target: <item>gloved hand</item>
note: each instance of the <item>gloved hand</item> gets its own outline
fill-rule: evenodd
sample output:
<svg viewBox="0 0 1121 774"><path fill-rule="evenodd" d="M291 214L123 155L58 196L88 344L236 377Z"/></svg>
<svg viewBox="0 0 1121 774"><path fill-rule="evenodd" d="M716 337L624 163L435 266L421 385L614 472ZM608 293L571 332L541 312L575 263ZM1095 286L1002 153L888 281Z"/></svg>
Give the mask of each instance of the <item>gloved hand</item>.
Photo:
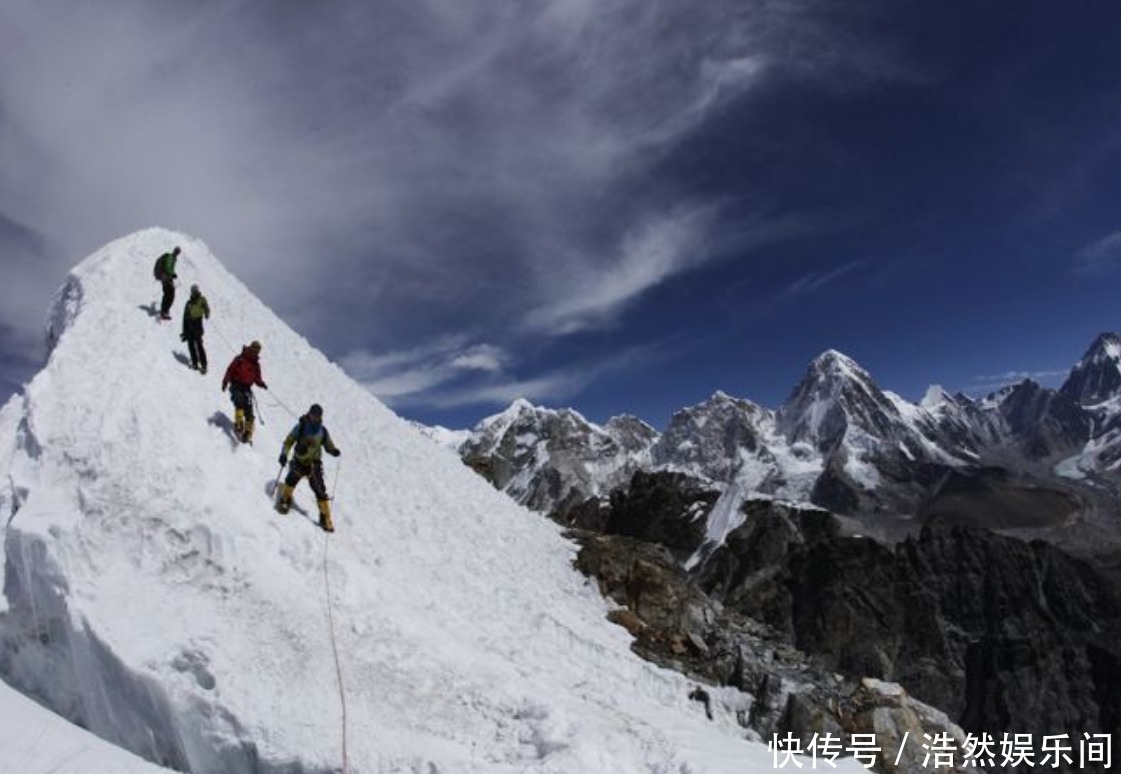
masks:
<svg viewBox="0 0 1121 774"><path fill-rule="evenodd" d="M335 457L339 457L341 454L341 450L337 449L326 449L327 453Z"/></svg>
<svg viewBox="0 0 1121 774"><path fill-rule="evenodd" d="M180 339L182 342L186 342L187 338L187 336L186 334L182 334L180 335Z"/></svg>
<svg viewBox="0 0 1121 774"><path fill-rule="evenodd" d="M288 459L286 453L282 452L279 457L279 465L283 466L287 465Z"/></svg>
<svg viewBox="0 0 1121 774"><path fill-rule="evenodd" d="M260 385L262 389L267 390L269 389L266 383L262 382L261 381Z"/></svg>

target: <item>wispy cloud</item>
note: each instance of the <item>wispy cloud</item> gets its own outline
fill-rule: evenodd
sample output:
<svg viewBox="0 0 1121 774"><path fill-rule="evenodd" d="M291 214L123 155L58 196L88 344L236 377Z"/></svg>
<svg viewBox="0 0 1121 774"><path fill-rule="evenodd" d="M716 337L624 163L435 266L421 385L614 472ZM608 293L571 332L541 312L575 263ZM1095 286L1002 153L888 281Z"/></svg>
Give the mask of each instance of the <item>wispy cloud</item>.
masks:
<svg viewBox="0 0 1121 774"><path fill-rule="evenodd" d="M1121 230L1108 235L1080 250L1076 256L1074 266L1075 273L1083 277L1094 277L1110 273L1121 267Z"/></svg>
<svg viewBox="0 0 1121 774"><path fill-rule="evenodd" d="M411 396L400 404L445 409L476 405L503 406L521 398L534 402L552 402L564 400L578 393L599 376L599 369L576 369L559 370L527 379L514 379L490 384L478 385L462 389L429 394L418 394Z"/></svg>
<svg viewBox="0 0 1121 774"><path fill-rule="evenodd" d="M472 347L452 360L452 366L461 369L494 373L503 371L504 366L510 359L507 353L495 346L487 344L480 344Z"/></svg>
<svg viewBox="0 0 1121 774"><path fill-rule="evenodd" d="M521 397L533 402L553 403L566 400L578 394L590 384L612 373L623 371L637 364L659 357L658 346L648 345L630 348L603 359L573 363L529 377L519 378L508 373L492 374L487 378L445 384L435 389L415 392L398 397L393 405L442 409L450 409L465 406L481 405L494 407L506 405Z"/></svg>
<svg viewBox="0 0 1121 774"><path fill-rule="evenodd" d="M813 293L837 282L846 276L862 268L868 263L864 260L856 260L827 271L811 272L804 275L789 285L783 293L787 296L799 296Z"/></svg>
<svg viewBox="0 0 1121 774"><path fill-rule="evenodd" d="M1025 380L1030 380L1044 386L1057 386L1058 382L1069 374L1071 369L1059 369L1028 371L1007 371L1003 373L977 376L972 378L966 391L973 394L990 392L1009 385L1017 384Z"/></svg>
<svg viewBox="0 0 1121 774"><path fill-rule="evenodd" d="M352 352L341 359L341 365L348 373L380 398L391 404L397 403L412 396L423 395L450 383L484 374L489 378L497 378L502 374L505 364L512 362L510 355L497 346L486 344L469 344L466 336L458 335L441 338L414 349L373 354L367 351Z"/></svg>
<svg viewBox="0 0 1121 774"><path fill-rule="evenodd" d="M555 282L564 290L550 304L530 312L525 320L529 328L548 332L555 335L571 333L608 322L635 298L676 274L701 263L708 257L705 239L712 212L701 208L684 209L643 222L624 235L615 253L593 267L574 262L561 265Z"/></svg>

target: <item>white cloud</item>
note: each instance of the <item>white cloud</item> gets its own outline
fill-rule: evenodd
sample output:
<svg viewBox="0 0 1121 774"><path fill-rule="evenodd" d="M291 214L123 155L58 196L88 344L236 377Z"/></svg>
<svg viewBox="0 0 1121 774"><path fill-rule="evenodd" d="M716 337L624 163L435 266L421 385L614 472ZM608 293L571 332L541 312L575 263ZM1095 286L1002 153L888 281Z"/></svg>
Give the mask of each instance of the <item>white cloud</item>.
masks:
<svg viewBox="0 0 1121 774"><path fill-rule="evenodd" d="M501 349L495 346L486 344L479 344L457 356L451 361L451 365L456 368L467 370L493 372L498 372L502 370L505 362L509 360L508 355Z"/></svg>
<svg viewBox="0 0 1121 774"><path fill-rule="evenodd" d="M519 398L523 398L532 402L550 402L563 400L579 392L598 375L595 371L557 371L529 379L504 381L499 383L474 386L465 389L430 395L415 395L401 405L420 405L433 408L445 409L476 405L504 406Z"/></svg>
<svg viewBox="0 0 1121 774"><path fill-rule="evenodd" d="M694 208L680 210L664 217L648 220L624 235L616 254L591 268L567 263L568 276L558 277L557 284L562 291L551 305L531 311L526 320L530 329L543 329L555 334L566 334L604 323L639 295L676 274L702 263L708 257L705 241L706 226L712 216L709 211Z"/></svg>
<svg viewBox="0 0 1121 774"><path fill-rule="evenodd" d="M474 405L505 406L519 398L538 403L554 403L566 400L582 391L586 387L607 374L625 369L637 362L646 360L654 355L651 347L636 347L615 354L608 359L592 362L586 362L555 369L533 377L519 378L504 375L494 379L447 386L429 391L420 391L401 398L396 405L447 409Z"/></svg>
<svg viewBox="0 0 1121 774"><path fill-rule="evenodd" d="M437 339L417 348L376 354L365 351L352 352L341 359L341 365L349 374L382 400L395 404L411 396L423 395L474 374L485 374L489 379L500 375L506 364L512 362L510 355L500 348L486 343L469 345L465 336L457 335Z"/></svg>
<svg viewBox="0 0 1121 774"><path fill-rule="evenodd" d="M1061 379L1069 374L1070 368L1029 371L1012 370L997 374L974 376L965 391L972 394L978 394L991 392L1007 386L1017 384L1025 380L1029 380L1044 386L1056 386Z"/></svg>
<svg viewBox="0 0 1121 774"><path fill-rule="evenodd" d="M563 401L577 394L590 384L609 374L625 370L639 363L649 363L666 355L665 342L627 348L597 360L585 360L553 368L531 376L519 376L513 372L514 358L507 352L491 345L475 345L464 350L465 355L457 355L442 342L415 352L396 353L387 358L360 353L344 358L342 366L379 398L394 407L449 409L473 405L504 406L518 398L539 402ZM501 363L502 369L479 368L461 365L465 361L490 366L494 362Z"/></svg>
<svg viewBox="0 0 1121 774"><path fill-rule="evenodd" d="M867 262L863 260L857 260L827 271L807 273L788 286L784 292L785 295L792 296L802 295L818 291L832 284L863 267Z"/></svg>
<svg viewBox="0 0 1121 774"><path fill-rule="evenodd" d="M1085 277L1099 276L1116 270L1121 264L1121 231L1117 231L1104 237L1082 249L1076 256L1074 269L1076 273Z"/></svg>

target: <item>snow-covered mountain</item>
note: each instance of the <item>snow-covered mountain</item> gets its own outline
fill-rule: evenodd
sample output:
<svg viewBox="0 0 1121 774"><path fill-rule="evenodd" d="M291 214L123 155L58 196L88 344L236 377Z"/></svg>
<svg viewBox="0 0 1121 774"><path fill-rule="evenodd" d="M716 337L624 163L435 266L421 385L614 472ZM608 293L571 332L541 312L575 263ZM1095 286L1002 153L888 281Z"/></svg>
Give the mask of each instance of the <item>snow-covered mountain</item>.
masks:
<svg viewBox="0 0 1121 774"><path fill-rule="evenodd" d="M1121 337L1114 333L1102 333L1095 340L1080 361L1075 365L1059 392L1079 405L1092 405L1104 402L1121 395Z"/></svg>
<svg viewBox="0 0 1121 774"><path fill-rule="evenodd" d="M107 245L73 270L50 312L50 362L0 413L0 509L5 515L0 634L0 713L6 734L83 739L77 725L154 763L201 774L457 772L738 772L771 771L773 758L763 745L746 742L735 717L751 700L736 690L709 688L711 721L685 678L642 661L631 652L628 632L604 620L610 606L571 565L575 549L551 522L527 513L395 415L285 325L219 264L202 242L162 230L148 230ZM549 414L521 404L485 429L497 459L557 462L568 449L532 433L539 421L596 452L588 459L577 449L565 474L587 471L589 482L641 458L655 434L632 420L596 428L569 411ZM270 507L281 441L301 411L317 401L344 456L328 463L337 532L329 537L313 524L314 504L305 483L296 491L297 512L281 517ZM174 245L181 245L180 281L199 284L214 310L206 334L212 368L208 377L188 369L177 326L155 322L151 259ZM261 422L253 446L232 439L231 405L218 386L224 364L250 339L260 340L267 391L258 391ZM1 771L147 772L155 768L89 743L61 762L29 745L0 745ZM76 725L73 735L14 702L9 685ZM862 770L849 760L839 770Z"/></svg>
<svg viewBox="0 0 1121 774"><path fill-rule="evenodd" d="M723 493L706 517L710 549L742 522L741 504L757 496L810 503L850 516L941 513L959 496L954 488L943 498L945 483L958 487L975 472L997 468L1008 471L1000 492L1048 490L1059 507L1048 510L1047 522L1059 522L1079 508L1096 510L1102 496L1121 496L1115 473L1121 462L1121 337L1105 333L1096 340L1059 391L1025 381L978 400L934 387L916 404L880 387L866 370L845 354L831 350L815 358L785 404L775 411L719 391L699 404L677 411L660 437L651 429L636 452L626 456L574 412L534 407L523 401L480 425L459 449L471 465L498 482L522 504L563 517L578 495L602 497L626 483L633 470L679 472ZM521 417L518 431L508 436L501 453L494 441L493 427L510 428L513 416ZM1001 494L986 503L987 509L1021 501ZM565 464L554 464L549 445L563 448ZM567 428L565 423L541 418L568 416ZM576 469L567 460L580 459Z"/></svg>
<svg viewBox="0 0 1121 774"><path fill-rule="evenodd" d="M731 481L744 466L755 462L756 466L768 472L778 472L775 460L768 448L768 437L774 429L774 414L749 401L737 399L719 391L702 403L682 409L673 415L665 432L652 449L652 462L659 468L672 469L703 479L717 481Z"/></svg>
<svg viewBox="0 0 1121 774"><path fill-rule="evenodd" d="M612 489L628 480L634 471L649 464L650 448L658 436L650 426L632 417L614 417L603 426L592 423L571 409L554 410L537 407L524 400L517 400L505 411L482 420L458 448L467 463L518 502L536 510L547 511L574 504Z"/></svg>
<svg viewBox="0 0 1121 774"><path fill-rule="evenodd" d="M923 424L929 425L928 416L899 400L893 400L877 386L871 376L852 359L834 350L828 350L810 363L803 378L777 416L780 433L791 443L806 442L823 455L829 455L842 446L848 446L853 452L849 461L855 476L865 463L863 455L874 452L885 443L896 442L902 452L913 457L928 454L930 443L923 433Z"/></svg>

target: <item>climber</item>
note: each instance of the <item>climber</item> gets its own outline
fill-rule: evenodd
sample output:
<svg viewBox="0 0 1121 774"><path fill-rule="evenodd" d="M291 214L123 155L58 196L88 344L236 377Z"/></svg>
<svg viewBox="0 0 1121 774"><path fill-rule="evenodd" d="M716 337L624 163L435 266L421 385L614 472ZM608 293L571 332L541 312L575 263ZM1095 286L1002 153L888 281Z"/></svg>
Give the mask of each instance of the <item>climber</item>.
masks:
<svg viewBox="0 0 1121 774"><path fill-rule="evenodd" d="M321 405L313 404L285 439L279 461L282 468L289 463L288 452L295 447L288 473L280 489L276 507L280 513L287 513L291 505L293 492L302 477L306 476L317 500L319 515L319 526L327 532L334 532L329 499L325 486L321 455L323 450L337 458L341 453L335 445L322 421L323 411Z"/></svg>
<svg viewBox="0 0 1121 774"><path fill-rule="evenodd" d="M267 385L262 378L259 360L261 345L258 341L254 341L241 351L228 366L221 384L223 392L229 387L231 399L235 407L235 434L242 443L251 443L254 429L255 420L251 388L255 385L267 390Z"/></svg>
<svg viewBox="0 0 1121 774"><path fill-rule="evenodd" d="M162 284L162 295L160 315L160 320L170 320L170 310L175 298L176 261L181 251L177 245L171 252L162 254L156 261L154 268L154 276Z"/></svg>
<svg viewBox="0 0 1121 774"><path fill-rule="evenodd" d="M203 343L204 328L203 323L204 318L209 319L210 311L207 299L201 294L198 285L192 285L190 297L185 305L183 314L181 340L188 344L192 368L205 375L207 371L207 357Z"/></svg>

